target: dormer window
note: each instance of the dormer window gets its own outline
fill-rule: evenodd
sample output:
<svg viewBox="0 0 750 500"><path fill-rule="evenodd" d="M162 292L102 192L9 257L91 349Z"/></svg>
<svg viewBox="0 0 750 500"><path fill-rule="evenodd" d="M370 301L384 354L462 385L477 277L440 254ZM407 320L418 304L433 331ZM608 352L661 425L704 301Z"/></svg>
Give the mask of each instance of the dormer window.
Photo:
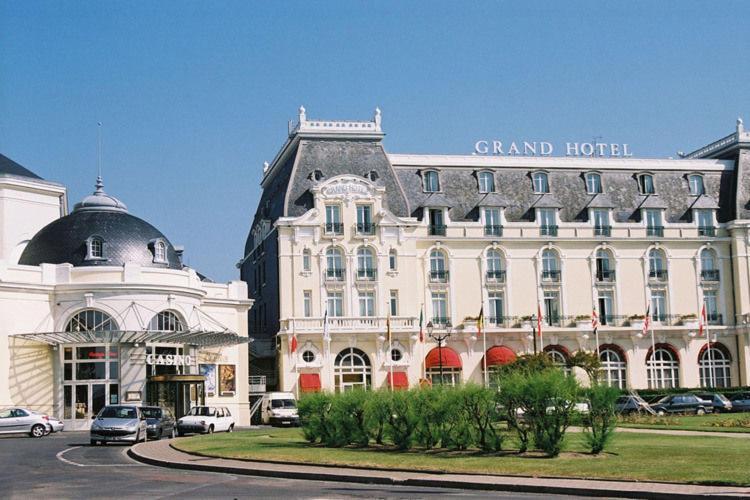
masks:
<svg viewBox="0 0 750 500"><path fill-rule="evenodd" d="M534 172L532 175L534 194L542 194L549 193L549 186L547 173L543 172Z"/></svg>
<svg viewBox="0 0 750 500"><path fill-rule="evenodd" d="M101 237L97 236L92 236L86 240L87 246L87 251L86 260L104 260L104 241Z"/></svg>
<svg viewBox="0 0 750 500"><path fill-rule="evenodd" d="M430 170L423 173L424 191L429 193L436 192L440 192L440 185L438 172Z"/></svg>
<svg viewBox="0 0 750 500"><path fill-rule="evenodd" d="M165 242L161 239L157 239L151 242L153 256L153 263L167 263L167 246Z"/></svg>
<svg viewBox="0 0 750 500"><path fill-rule="evenodd" d="M482 193L491 193L495 191L494 176L492 172L479 172L478 176L479 192Z"/></svg>
<svg viewBox="0 0 750 500"><path fill-rule="evenodd" d="M601 177L599 173L592 173L586 173L586 186L588 194L598 194L602 193L602 188Z"/></svg>
<svg viewBox="0 0 750 500"><path fill-rule="evenodd" d="M641 174L638 178L639 187L641 195L648 195L655 194L655 187L653 175L649 174Z"/></svg>
<svg viewBox="0 0 750 500"><path fill-rule="evenodd" d="M688 177L688 179L690 194L697 196L705 194L705 190L704 186L703 177L697 174L693 174Z"/></svg>
<svg viewBox="0 0 750 500"><path fill-rule="evenodd" d="M315 181L319 181L323 179L324 176L322 171L318 169L316 169L310 174L310 178Z"/></svg>

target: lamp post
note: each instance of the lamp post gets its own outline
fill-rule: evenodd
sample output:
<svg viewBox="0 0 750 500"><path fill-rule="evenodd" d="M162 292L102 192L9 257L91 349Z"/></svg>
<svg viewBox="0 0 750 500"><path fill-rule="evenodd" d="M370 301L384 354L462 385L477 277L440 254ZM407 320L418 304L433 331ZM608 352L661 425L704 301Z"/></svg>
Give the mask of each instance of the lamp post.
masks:
<svg viewBox="0 0 750 500"><path fill-rule="evenodd" d="M436 341L438 344L439 368L440 383L442 386L444 382L443 373L442 346L443 341L449 338L452 332L452 325L449 320L445 325L445 332L441 334L434 332L434 324L430 321L427 325L428 336Z"/></svg>

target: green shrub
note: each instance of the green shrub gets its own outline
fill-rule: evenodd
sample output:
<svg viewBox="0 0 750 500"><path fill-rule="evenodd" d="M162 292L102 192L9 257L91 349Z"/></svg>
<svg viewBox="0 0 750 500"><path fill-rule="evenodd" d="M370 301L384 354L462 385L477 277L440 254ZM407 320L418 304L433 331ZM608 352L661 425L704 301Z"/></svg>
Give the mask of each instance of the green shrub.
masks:
<svg viewBox="0 0 750 500"><path fill-rule="evenodd" d="M444 414L444 424L441 442L441 447L460 450L464 450L470 447L474 442L473 429L465 415L463 405L463 399L461 394L462 388L447 387L443 389L440 399Z"/></svg>
<svg viewBox="0 0 750 500"><path fill-rule="evenodd" d="M414 436L414 440L417 445L429 449L435 447L440 443L445 431L446 409L444 402L445 397L443 388L438 386L433 388L424 388L411 391L411 400L417 420Z"/></svg>
<svg viewBox="0 0 750 500"><path fill-rule="evenodd" d="M385 433L390 414L390 391L381 389L369 393L364 405L364 411L365 425L371 438L379 445L384 444Z"/></svg>
<svg viewBox="0 0 750 500"><path fill-rule="evenodd" d="M527 420L522 414L524 406L526 402L525 394L526 390L526 375L522 370L517 371L508 371L502 378L501 388L497 396L497 400L500 412L507 423L509 429L515 432L518 440L519 452L523 453L528 450L530 438L530 434L532 430L531 421Z"/></svg>
<svg viewBox="0 0 750 500"><path fill-rule="evenodd" d="M500 451L502 447L502 435L495 426L499 420L499 412L497 407L495 391L470 383L459 390L459 395L461 399L462 413L473 430L473 435L479 448L484 451Z"/></svg>
<svg viewBox="0 0 750 500"><path fill-rule="evenodd" d="M561 450L565 433L570 423L575 410L575 404L578 397L578 384L574 377L569 376L558 370L553 369L534 373L527 375L525 417L531 420L535 445L539 449L543 450L548 456L558 456Z"/></svg>
<svg viewBox="0 0 750 500"><path fill-rule="evenodd" d="M365 420L365 403L370 394L364 390L354 390L337 394L332 400L328 420L332 424L329 429L327 445L339 447L354 444L358 446L368 446L369 436Z"/></svg>
<svg viewBox="0 0 750 500"><path fill-rule="evenodd" d="M585 391L586 399L589 406L589 413L583 416L585 435L585 439L593 454L598 454L604 450L612 435L615 429L617 418L617 414L615 408L615 403L619 395L619 390L605 385L596 384Z"/></svg>
<svg viewBox="0 0 750 500"><path fill-rule="evenodd" d="M417 424L417 418L411 400L412 391L395 391L390 394L389 401L388 432L394 445L399 449L404 450L411 447L414 434Z"/></svg>
<svg viewBox="0 0 750 500"><path fill-rule="evenodd" d="M311 443L319 442L324 443L329 442L331 438L330 433L331 424L329 421L329 414L331 407L332 395L325 393L314 393L303 396L298 403L298 412L300 419L300 424L305 439Z"/></svg>

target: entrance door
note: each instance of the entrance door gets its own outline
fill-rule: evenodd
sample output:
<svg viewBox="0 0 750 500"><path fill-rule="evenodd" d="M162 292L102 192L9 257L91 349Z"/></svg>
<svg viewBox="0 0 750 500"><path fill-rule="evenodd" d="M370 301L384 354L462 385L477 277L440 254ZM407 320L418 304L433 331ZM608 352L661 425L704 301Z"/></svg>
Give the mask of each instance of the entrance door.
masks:
<svg viewBox="0 0 750 500"><path fill-rule="evenodd" d="M109 395L110 389L107 384L97 383L81 383L73 385L64 385L64 401L63 418L66 423L66 429L83 430L90 428L91 418L97 414L107 403L110 399ZM117 384L111 384L112 393L116 402Z"/></svg>

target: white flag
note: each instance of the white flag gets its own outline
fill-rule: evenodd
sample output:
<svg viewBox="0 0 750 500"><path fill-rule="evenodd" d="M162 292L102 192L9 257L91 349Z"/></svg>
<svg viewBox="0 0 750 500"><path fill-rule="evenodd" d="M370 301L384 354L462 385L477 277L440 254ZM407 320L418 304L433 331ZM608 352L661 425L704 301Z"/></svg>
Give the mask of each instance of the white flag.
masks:
<svg viewBox="0 0 750 500"><path fill-rule="evenodd" d="M328 312L326 309L324 316L323 333L323 337L325 341L329 341L330 340L330 336L328 318Z"/></svg>

